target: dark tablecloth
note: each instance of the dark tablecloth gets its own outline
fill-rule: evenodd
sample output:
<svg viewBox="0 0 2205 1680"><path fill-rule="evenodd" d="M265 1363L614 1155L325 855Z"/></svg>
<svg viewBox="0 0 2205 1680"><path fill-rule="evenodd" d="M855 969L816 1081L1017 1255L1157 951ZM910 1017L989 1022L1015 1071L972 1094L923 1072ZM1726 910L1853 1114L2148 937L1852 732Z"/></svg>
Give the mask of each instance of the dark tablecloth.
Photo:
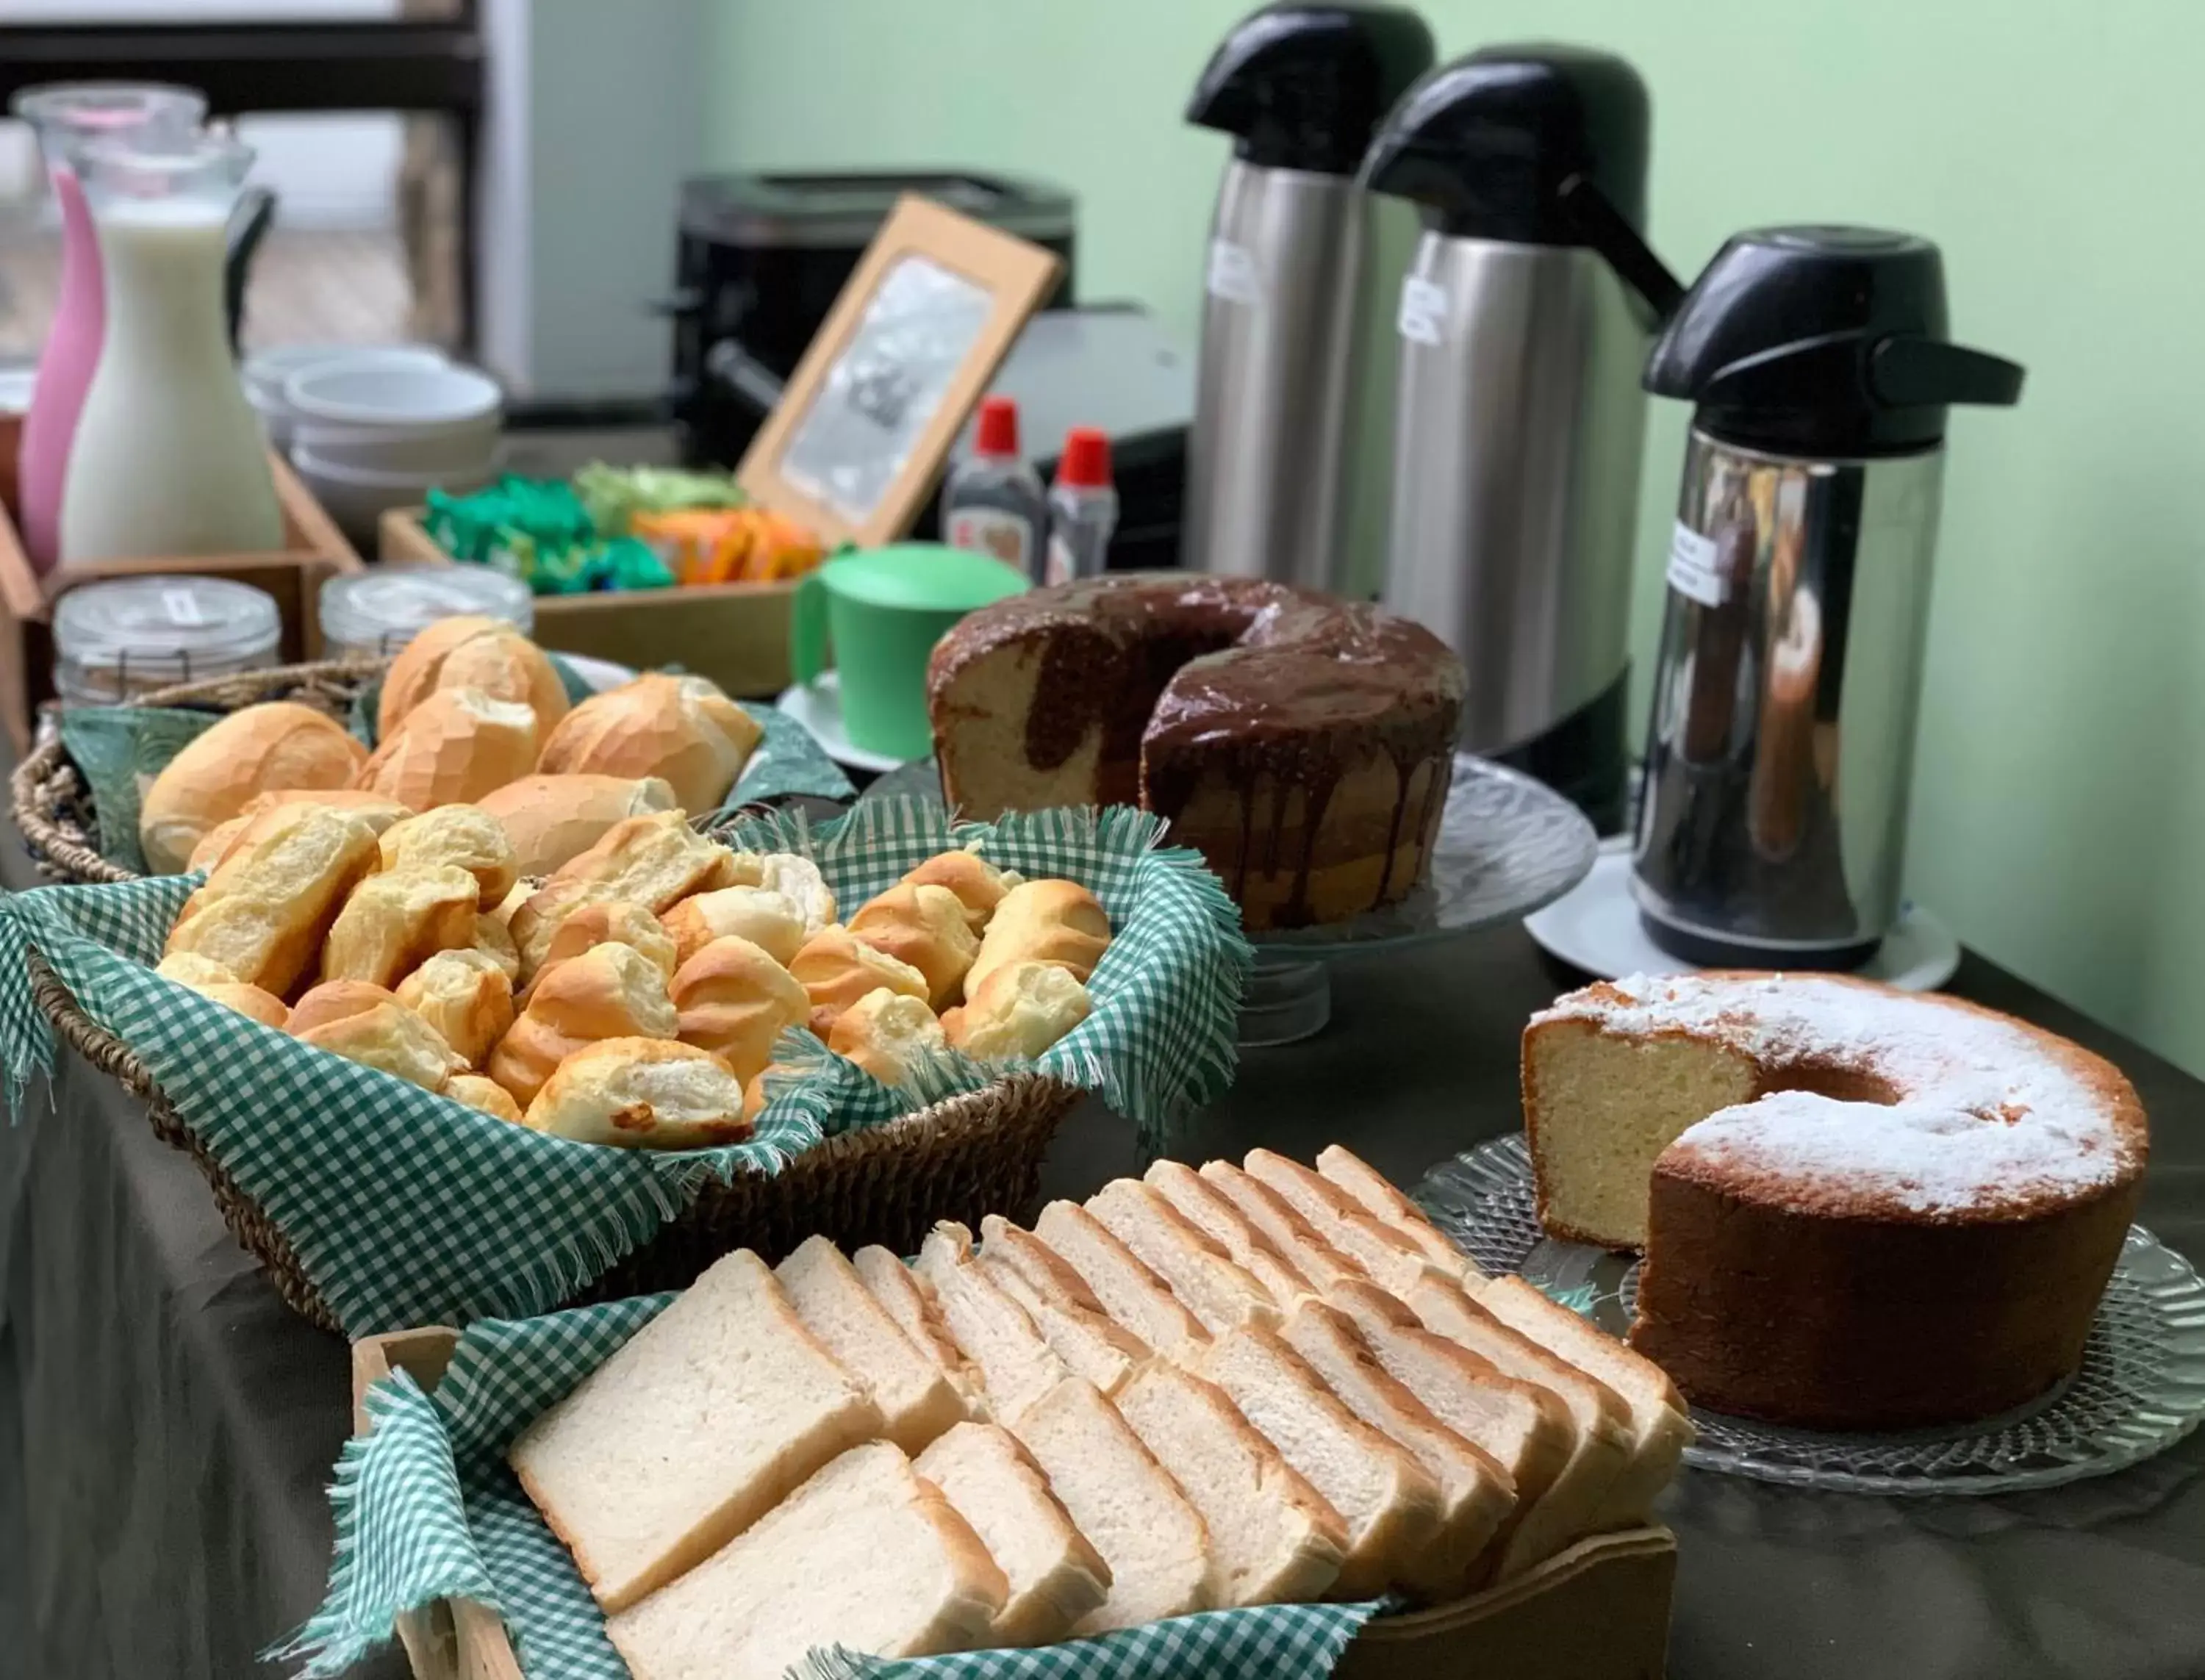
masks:
<svg viewBox="0 0 2205 1680"><path fill-rule="evenodd" d="M188 1680L249 1673L253 1653L296 1625L318 1598L330 1540L322 1487L349 1421L345 1349L288 1314L225 1234L192 1163L154 1139L138 1106L71 1058L52 1089L0 1143L0 1671L54 1680ZM2102 1680L2193 1680L2205 1671L2205 1435L2119 1475L2028 1496L1918 1502L1810 1494L1689 1472L1662 1507L1681 1544L1670 1666L1684 1679L2072 1676ZM1318 1039L1245 1057L1239 1083L1180 1150L1197 1158L1265 1143L1304 1157L1337 1137L1406 1184L1443 1157L1519 1125L1514 1047L1527 1013L1570 982L1515 929L1336 969L1334 1022ZM2155 1155L2143 1217L2174 1246L2205 1256L2205 1087L1973 959L1954 989L2077 1037L2123 1065L2151 1107ZM1078 1195L1135 1165L1129 1128L1091 1104L1068 1119L1046 1174L1050 1193ZM401 1673L388 1657L366 1672Z"/></svg>

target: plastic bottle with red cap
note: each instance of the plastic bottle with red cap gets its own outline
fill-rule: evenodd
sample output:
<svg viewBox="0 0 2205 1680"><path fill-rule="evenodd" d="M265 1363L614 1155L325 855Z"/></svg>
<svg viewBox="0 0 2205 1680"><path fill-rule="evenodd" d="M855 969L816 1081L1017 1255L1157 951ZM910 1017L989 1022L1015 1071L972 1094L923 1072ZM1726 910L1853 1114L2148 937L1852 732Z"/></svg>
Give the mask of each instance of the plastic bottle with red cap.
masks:
<svg viewBox="0 0 2205 1680"><path fill-rule="evenodd" d="M944 486L942 509L942 537L950 546L985 553L1037 581L1043 572L1049 511L1041 478L1019 450L1018 407L1009 396L992 395L984 400L978 413L972 454L952 468Z"/></svg>
<svg viewBox="0 0 2205 1680"><path fill-rule="evenodd" d="M1102 574L1107 568L1108 545L1119 516L1119 500L1112 482L1109 439L1097 428L1082 426L1069 429L1048 499L1049 536L1043 583L1055 584Z"/></svg>

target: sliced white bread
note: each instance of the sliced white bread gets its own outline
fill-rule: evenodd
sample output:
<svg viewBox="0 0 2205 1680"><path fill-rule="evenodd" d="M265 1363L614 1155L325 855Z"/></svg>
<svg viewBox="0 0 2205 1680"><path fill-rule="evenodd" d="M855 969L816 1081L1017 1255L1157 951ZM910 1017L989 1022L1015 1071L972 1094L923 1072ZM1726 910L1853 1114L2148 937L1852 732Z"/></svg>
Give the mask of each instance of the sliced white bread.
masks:
<svg viewBox="0 0 2205 1680"><path fill-rule="evenodd" d="M853 1266L870 1294L930 1362L943 1374L956 1389L971 1416L984 1416L984 1389L979 1374L950 1338L930 1287L890 1250L872 1244L858 1250L852 1256Z"/></svg>
<svg viewBox="0 0 2205 1680"><path fill-rule="evenodd" d="M1051 1491L1108 1564L1111 1578L1107 1600L1074 1624L1073 1634L1084 1636L1211 1608L1208 1535L1202 1518L1112 1403L1089 1382L1071 1377L1023 1412L1010 1427L1047 1475Z"/></svg>
<svg viewBox="0 0 2205 1680"><path fill-rule="evenodd" d="M1414 1202L1382 1174L1342 1146L1333 1143L1319 1153L1314 1162L1318 1174L1343 1190L1371 1216L1398 1232L1432 1261L1452 1272L1459 1273L1474 1293L1484 1274L1476 1262L1453 1243Z"/></svg>
<svg viewBox="0 0 2205 1680"><path fill-rule="evenodd" d="M1402 1304L1368 1283L1341 1285L1327 1298L1348 1315L1383 1368L1418 1398L1441 1421L1501 1463L1515 1481L1519 1503L1494 1540L1483 1572L1496 1576L1519 1572L1590 1533L1607 1487L1579 1461L1579 1431L1563 1400L1548 1388L1507 1375L1489 1361L1406 1319Z"/></svg>
<svg viewBox="0 0 2205 1680"><path fill-rule="evenodd" d="M869 1291L852 1262L826 1238L814 1234L780 1262L774 1271L800 1322L842 1365L870 1389L883 1418L883 1434L909 1454L916 1454L966 1414L965 1402L942 1370L922 1353Z"/></svg>
<svg viewBox="0 0 2205 1680"><path fill-rule="evenodd" d="M1625 1526L1645 1521L1655 1497L1668 1485L1695 1434L1685 1400L1661 1367L1516 1276L1490 1279L1477 1295L1479 1306L1614 1392L1626 1406L1634 1445L1630 1463L1608 1491L1596 1520L1602 1526Z"/></svg>
<svg viewBox="0 0 2205 1680"><path fill-rule="evenodd" d="M1251 1326L1217 1339L1198 1364L1198 1373L1224 1390L1247 1420L1337 1511L1346 1527L1347 1547L1333 1593L1338 1598L1358 1598L1381 1592L1415 1572L1417 1557L1439 1536L1441 1500L1438 1486L1404 1449L1357 1418L1299 1356L1271 1331Z"/></svg>
<svg viewBox="0 0 2205 1680"><path fill-rule="evenodd" d="M1308 1221L1321 1238L1349 1259L1377 1285L1406 1299L1408 1290L1427 1277L1449 1281L1460 1279L1460 1264L1439 1265L1429 1259L1406 1237L1374 1217L1343 1190L1310 1168L1269 1150L1258 1148L1244 1157L1243 1167L1251 1176L1271 1188Z"/></svg>
<svg viewBox="0 0 2205 1680"><path fill-rule="evenodd" d="M514 1443L508 1456L522 1484L608 1612L621 1610L719 1550L844 1450L879 1435L884 1420L869 1392L805 1329L773 1275L756 1255L742 1250L717 1261L675 1303L532 1424Z"/></svg>
<svg viewBox="0 0 2205 1680"><path fill-rule="evenodd" d="M1387 1372L1346 1315L1325 1303L1309 1299L1299 1303L1283 1325L1281 1335L1356 1416L1408 1450L1439 1486L1442 1503L1440 1532L1401 1582L1408 1590L1435 1600L1456 1596L1471 1585L1478 1561L1518 1503L1513 1480L1498 1462L1441 1422L1412 1392Z"/></svg>
<svg viewBox="0 0 2205 1680"><path fill-rule="evenodd" d="M1085 1209L1076 1203L1060 1201L1046 1205L1037 1220L1033 1233L1047 1249L1077 1273L1108 1314L1156 1352L1182 1360L1198 1356L1210 1339L1198 1320L1181 1303L1170 1287ZM1007 1250L1007 1258L1026 1269L1016 1250Z"/></svg>
<svg viewBox="0 0 2205 1680"><path fill-rule="evenodd" d="M1108 1315L1033 1285L1021 1270L984 1244L978 1260L984 1273L1025 1311L1043 1339L1072 1373L1092 1382L1108 1396L1114 1398L1150 1356L1147 1349Z"/></svg>
<svg viewBox="0 0 2205 1680"><path fill-rule="evenodd" d="M1008 1594L984 1641L990 1649L1047 1644L1065 1637L1077 1623L1106 1601L1111 1576L1108 1564L1077 1528L1049 1488L1048 1480L1013 1435L997 1425L965 1422L940 1437L915 1461L918 1475L939 1487L980 1538L1006 1576Z"/></svg>
<svg viewBox="0 0 2205 1680"><path fill-rule="evenodd" d="M1118 1398L1120 1411L1204 1518L1210 1542L1212 1601L1220 1609L1322 1598L1337 1578L1348 1546L1346 1528L1339 1514L1245 1419L1222 1389L1166 1361L1151 1361Z"/></svg>
<svg viewBox="0 0 2205 1680"><path fill-rule="evenodd" d="M1202 1179L1243 1214L1251 1226L1299 1271L1319 1293L1326 1293L1342 1282L1368 1280L1363 1269L1332 1246L1285 1198L1229 1161L1207 1161L1199 1170Z"/></svg>
<svg viewBox="0 0 2205 1680"><path fill-rule="evenodd" d="M1227 1199L1192 1167L1178 1161L1158 1160L1144 1174L1144 1181L1261 1283L1283 1312L1294 1301L1316 1292L1316 1285Z"/></svg>
<svg viewBox="0 0 2205 1680"><path fill-rule="evenodd" d="M938 1489L916 1474L901 1450L884 1441L852 1448L816 1474L751 1529L678 1581L607 1619L606 1632L636 1680L778 1680L816 1647L839 1646L885 1657L912 1657L976 1648L983 1643L1007 1597L1007 1579L977 1534Z"/></svg>
<svg viewBox="0 0 2205 1680"><path fill-rule="evenodd" d="M1089 1212L1165 1282L1214 1338L1249 1323L1275 1328L1280 1319L1279 1307L1262 1285L1152 1189L1136 1179L1113 1180L1085 1203Z"/></svg>
<svg viewBox="0 0 2205 1680"><path fill-rule="evenodd" d="M1071 1374L1069 1368L1047 1344L1025 1311L982 1271L972 1256L971 1232L961 1226L944 1220L924 1241L914 1268L931 1288L943 1321L959 1348L980 1373L991 1417L1006 1423Z"/></svg>

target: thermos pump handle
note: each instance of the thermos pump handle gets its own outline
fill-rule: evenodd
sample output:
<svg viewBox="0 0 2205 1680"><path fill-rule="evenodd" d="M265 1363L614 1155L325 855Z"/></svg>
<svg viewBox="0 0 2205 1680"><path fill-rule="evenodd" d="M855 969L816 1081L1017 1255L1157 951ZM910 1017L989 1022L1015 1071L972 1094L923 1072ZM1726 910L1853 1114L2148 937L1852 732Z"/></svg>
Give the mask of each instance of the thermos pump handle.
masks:
<svg viewBox="0 0 2205 1680"><path fill-rule="evenodd" d="M1653 311L1656 327L1669 320L1685 295L1685 287L1591 179L1584 174L1572 174L1557 189L1557 199L1590 247L1597 252Z"/></svg>
<svg viewBox="0 0 2205 1680"><path fill-rule="evenodd" d="M2023 366L1993 354L1946 341L1896 335L1877 344L1870 357L1869 384L1878 401L1892 406L1949 404L2013 406L2019 401L2024 377Z"/></svg>

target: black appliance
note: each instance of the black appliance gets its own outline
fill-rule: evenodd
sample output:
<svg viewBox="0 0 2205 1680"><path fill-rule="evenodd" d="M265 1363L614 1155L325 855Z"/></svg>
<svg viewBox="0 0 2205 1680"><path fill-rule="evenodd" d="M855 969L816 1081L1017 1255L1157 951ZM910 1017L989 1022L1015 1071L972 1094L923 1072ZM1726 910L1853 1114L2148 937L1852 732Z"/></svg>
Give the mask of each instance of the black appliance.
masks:
<svg viewBox="0 0 2205 1680"><path fill-rule="evenodd" d="M688 180L681 196L675 295L668 306L674 323L674 409L686 462L732 466L739 460L867 247L900 197L918 193L973 219L1049 249L1064 260L1062 279L1044 307L1066 307L1073 299L1075 201L1068 192L1047 183L984 171L917 169L725 175Z"/></svg>

